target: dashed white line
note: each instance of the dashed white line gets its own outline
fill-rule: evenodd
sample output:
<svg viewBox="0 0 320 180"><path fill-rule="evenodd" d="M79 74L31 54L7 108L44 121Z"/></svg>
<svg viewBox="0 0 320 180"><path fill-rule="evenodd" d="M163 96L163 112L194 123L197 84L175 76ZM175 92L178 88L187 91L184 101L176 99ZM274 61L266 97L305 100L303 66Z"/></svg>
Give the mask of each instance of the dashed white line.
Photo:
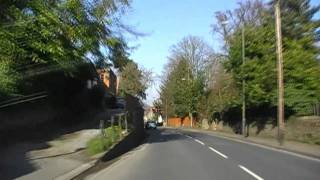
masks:
<svg viewBox="0 0 320 180"><path fill-rule="evenodd" d="M264 179L260 177L256 174L251 171L245 167L241 165L237 165L246 172L254 177L258 180L264 180Z"/></svg>
<svg viewBox="0 0 320 180"><path fill-rule="evenodd" d="M204 146L206 144L201 141L197 139L195 139L193 140Z"/></svg>
<svg viewBox="0 0 320 180"><path fill-rule="evenodd" d="M185 137L192 138L192 137L188 135L184 135L187 136Z"/></svg>
<svg viewBox="0 0 320 180"><path fill-rule="evenodd" d="M226 159L228 159L228 157L222 153L218 151L211 147L209 147L209 149L221 156Z"/></svg>

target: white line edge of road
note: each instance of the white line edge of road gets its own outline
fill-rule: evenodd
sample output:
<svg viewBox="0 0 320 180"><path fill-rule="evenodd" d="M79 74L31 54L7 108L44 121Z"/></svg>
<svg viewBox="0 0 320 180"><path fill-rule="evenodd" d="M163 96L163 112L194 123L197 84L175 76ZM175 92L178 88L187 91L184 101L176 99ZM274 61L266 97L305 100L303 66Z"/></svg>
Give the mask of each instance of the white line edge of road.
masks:
<svg viewBox="0 0 320 180"><path fill-rule="evenodd" d="M286 150L273 147L272 147L265 145L249 142L248 142L241 140L231 138L227 137L217 136L215 137L219 137L227 139L238 142L247 144L258 147L270 150L275 151L286 154L301 158L310 160L318 162L320 162L320 159L305 155L293 152L291 152Z"/></svg>
<svg viewBox="0 0 320 180"><path fill-rule="evenodd" d="M247 144L258 147L270 150L275 151L286 154L301 158L318 162L320 162L320 159L306 155L301 154L293 152L288 151L283 149L280 149L275 147L271 147L266 145L250 142L245 141L240 139L230 138L232 137L227 137L220 135L211 134L203 133L210 136L214 136L220 138L226 139L237 142ZM200 132L198 133L202 133L204 132Z"/></svg>
<svg viewBox="0 0 320 180"><path fill-rule="evenodd" d="M193 140L204 146L206 144L201 141L197 139L195 139Z"/></svg>
<svg viewBox="0 0 320 180"><path fill-rule="evenodd" d="M251 171L245 167L241 165L238 165L240 168L252 176L258 180L265 180L259 176Z"/></svg>
<svg viewBox="0 0 320 180"><path fill-rule="evenodd" d="M228 156L227 156L220 152L211 147L209 147L209 149L221 156L226 159L228 159Z"/></svg>

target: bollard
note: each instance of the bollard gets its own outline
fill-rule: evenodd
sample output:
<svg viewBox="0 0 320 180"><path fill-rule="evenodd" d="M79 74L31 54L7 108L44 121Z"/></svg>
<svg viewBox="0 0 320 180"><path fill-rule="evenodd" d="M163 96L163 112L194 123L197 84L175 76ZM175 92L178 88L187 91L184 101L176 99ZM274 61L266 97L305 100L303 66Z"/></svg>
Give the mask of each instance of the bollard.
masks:
<svg viewBox="0 0 320 180"><path fill-rule="evenodd" d="M112 131L111 138L112 142L114 142L114 135L113 128L114 120L114 116L112 116L111 119L111 131L112 129L111 133Z"/></svg>
<svg viewBox="0 0 320 180"><path fill-rule="evenodd" d="M125 117L125 132L127 133L128 132L128 128L127 117L127 112L124 117Z"/></svg>
<svg viewBox="0 0 320 180"><path fill-rule="evenodd" d="M105 127L104 124L104 120L100 120L100 125L99 125L101 133L101 136L105 137L105 133L104 128Z"/></svg>
<svg viewBox="0 0 320 180"><path fill-rule="evenodd" d="M120 129L122 129L121 124L121 117L123 116L119 115L118 116L118 125Z"/></svg>

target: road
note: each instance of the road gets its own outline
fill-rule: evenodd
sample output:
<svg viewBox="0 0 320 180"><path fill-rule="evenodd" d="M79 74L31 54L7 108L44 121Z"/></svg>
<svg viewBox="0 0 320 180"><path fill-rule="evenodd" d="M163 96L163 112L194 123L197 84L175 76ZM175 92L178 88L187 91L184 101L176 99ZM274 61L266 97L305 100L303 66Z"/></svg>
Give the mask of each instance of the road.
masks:
<svg viewBox="0 0 320 180"><path fill-rule="evenodd" d="M90 175L85 179L94 180L112 179L115 180L195 180L231 179L246 180L255 179L290 180L301 179L305 180L309 179L320 180L320 160L305 157L265 148L235 141L202 133L169 129L160 129L158 130L150 131L150 136L147 142L140 147L124 156L118 161L97 173Z"/></svg>

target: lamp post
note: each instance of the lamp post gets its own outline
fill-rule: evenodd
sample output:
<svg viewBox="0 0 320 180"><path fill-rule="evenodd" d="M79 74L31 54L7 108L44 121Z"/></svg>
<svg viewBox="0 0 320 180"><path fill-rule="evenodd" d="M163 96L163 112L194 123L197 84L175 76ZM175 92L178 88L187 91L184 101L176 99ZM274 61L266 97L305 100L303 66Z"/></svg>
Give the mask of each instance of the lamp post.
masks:
<svg viewBox="0 0 320 180"><path fill-rule="evenodd" d="M193 116L191 112L189 110L190 122L190 126L192 129L193 125ZM183 78L180 80L185 81L189 82L189 70L188 72L188 79Z"/></svg>
<svg viewBox="0 0 320 180"><path fill-rule="evenodd" d="M246 124L246 98L245 94L246 90L245 88L246 82L244 78L242 80L242 134L245 138L246 136L246 132L245 128ZM241 32L242 50L242 72L244 72L245 58L245 30L244 21L242 18L241 27ZM226 25L230 22L226 21L224 21L223 20L222 25Z"/></svg>
<svg viewBox="0 0 320 180"><path fill-rule="evenodd" d="M168 126L168 115L167 102L167 97L165 100L165 105L166 119L166 126Z"/></svg>
<svg viewBox="0 0 320 180"><path fill-rule="evenodd" d="M245 132L246 120L246 105L245 86L246 82L244 77L242 81L242 133L244 137L246 136ZM244 69L245 59L245 39L244 32L245 28L244 26L244 22L242 22L242 28L241 32L242 36L242 67L243 65L242 70Z"/></svg>

